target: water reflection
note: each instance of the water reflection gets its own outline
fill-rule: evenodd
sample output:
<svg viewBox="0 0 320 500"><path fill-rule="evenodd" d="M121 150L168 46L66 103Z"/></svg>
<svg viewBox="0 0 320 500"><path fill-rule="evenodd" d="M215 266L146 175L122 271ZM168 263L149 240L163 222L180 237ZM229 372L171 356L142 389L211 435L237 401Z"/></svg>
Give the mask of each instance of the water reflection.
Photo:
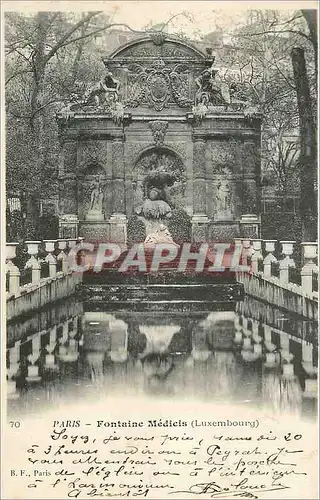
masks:
<svg viewBox="0 0 320 500"><path fill-rule="evenodd" d="M316 378L317 346L272 325L265 324L262 318L248 317L243 309L243 305L235 311L189 313L119 312L83 311L82 304L71 300L68 309L67 304L16 325L9 325L7 357L8 377L8 413L28 414L51 408L62 408L68 402L97 400L120 394L129 396L140 395L155 398L159 397L220 402L265 408L270 412L287 412L312 416L316 415L317 382ZM16 341L18 331L20 340Z"/></svg>

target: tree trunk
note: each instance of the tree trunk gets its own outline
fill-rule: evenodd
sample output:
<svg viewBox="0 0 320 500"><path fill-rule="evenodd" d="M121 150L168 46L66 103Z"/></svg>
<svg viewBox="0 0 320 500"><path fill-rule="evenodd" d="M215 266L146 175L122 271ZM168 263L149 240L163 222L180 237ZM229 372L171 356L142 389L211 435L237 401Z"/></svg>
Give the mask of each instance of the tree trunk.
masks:
<svg viewBox="0 0 320 500"><path fill-rule="evenodd" d="M303 234L302 236L304 241L315 241L317 237L317 212L315 190L316 168L317 163L316 154L316 129L313 117L308 77L307 74L304 54L304 50L300 48L293 48L291 54L292 63L298 104L301 148L299 161L300 165L300 211L302 220Z"/></svg>
<svg viewBox="0 0 320 500"><path fill-rule="evenodd" d="M313 9L309 9L311 10L301 10L302 13L307 23L309 31L311 41L313 45L314 51L314 57L316 74L317 74L318 64L318 41L317 14L317 10Z"/></svg>
<svg viewBox="0 0 320 500"><path fill-rule="evenodd" d="M32 58L33 68L33 86L31 96L31 110L30 125L32 133L34 150L36 151L32 174L39 179L44 166L44 135L45 129L43 112L39 111L43 104L43 90L46 65L46 47L48 32L50 24L50 16L48 12L39 12L36 17L37 31L37 37ZM39 194L37 191L38 183L35 183L35 190L30 195L30 200L27 211L27 223L30 228L36 229L38 215L37 211Z"/></svg>

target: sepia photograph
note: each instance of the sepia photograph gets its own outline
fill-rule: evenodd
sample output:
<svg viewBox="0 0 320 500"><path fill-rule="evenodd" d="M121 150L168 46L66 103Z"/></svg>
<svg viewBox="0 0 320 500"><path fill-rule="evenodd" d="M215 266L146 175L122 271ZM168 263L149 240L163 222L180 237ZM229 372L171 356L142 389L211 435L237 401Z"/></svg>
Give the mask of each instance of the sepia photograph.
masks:
<svg viewBox="0 0 320 500"><path fill-rule="evenodd" d="M3 237L2 394L2 435L8 443L2 452L2 462L7 461L3 499L145 497L154 499L217 498L317 498L318 478L318 210L317 206L318 12L317 2L112 1L100 2L41 2L2 2L3 173L2 214Z"/></svg>

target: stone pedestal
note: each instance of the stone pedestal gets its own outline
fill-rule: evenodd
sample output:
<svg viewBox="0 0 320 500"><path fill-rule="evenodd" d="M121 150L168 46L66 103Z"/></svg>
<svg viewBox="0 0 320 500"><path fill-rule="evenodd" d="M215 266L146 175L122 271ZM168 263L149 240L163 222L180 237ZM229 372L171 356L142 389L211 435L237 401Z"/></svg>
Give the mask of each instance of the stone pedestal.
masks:
<svg viewBox="0 0 320 500"><path fill-rule="evenodd" d="M256 239L260 237L260 227L261 223L259 218L257 215L253 214L247 214L242 216L240 220L240 228L241 236L245 238Z"/></svg>
<svg viewBox="0 0 320 500"><path fill-rule="evenodd" d="M79 230L83 238L90 241L95 242L110 242L110 227L108 223L100 221L81 221L80 223Z"/></svg>
<svg viewBox="0 0 320 500"><path fill-rule="evenodd" d="M75 214L64 214L59 216L59 238L77 238L78 236L78 232L79 220L77 215Z"/></svg>
<svg viewBox="0 0 320 500"><path fill-rule="evenodd" d="M224 221L228 222L229 221L233 221L233 216L231 212L231 210L219 210L216 214L214 219L216 220L214 221Z"/></svg>
<svg viewBox="0 0 320 500"><path fill-rule="evenodd" d="M90 210L86 215L85 217L86 221L103 221L104 219L104 215L102 212L95 210Z"/></svg>
<svg viewBox="0 0 320 500"><path fill-rule="evenodd" d="M110 228L110 242L115 243L117 243L126 244L127 238L127 220L125 215L118 213L114 213L110 218L108 222L109 222Z"/></svg>
<svg viewBox="0 0 320 500"><path fill-rule="evenodd" d="M206 242L208 238L208 228L209 218L205 215L199 214L195 214L192 218L192 241L195 242Z"/></svg>

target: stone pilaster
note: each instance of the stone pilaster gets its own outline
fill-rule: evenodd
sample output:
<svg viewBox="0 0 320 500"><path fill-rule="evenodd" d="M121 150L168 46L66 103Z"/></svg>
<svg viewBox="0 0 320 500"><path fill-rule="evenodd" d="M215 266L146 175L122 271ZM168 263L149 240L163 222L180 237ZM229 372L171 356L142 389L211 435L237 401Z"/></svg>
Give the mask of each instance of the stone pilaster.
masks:
<svg viewBox="0 0 320 500"><path fill-rule="evenodd" d="M207 230L208 224L207 209L206 174L206 142L203 136L195 136L193 144L193 208L194 212L192 222L192 237L193 241L199 242L207 240Z"/></svg>
<svg viewBox="0 0 320 500"><path fill-rule="evenodd" d="M206 215L206 143L204 137L195 137L193 147L193 182L194 188L193 207L195 215Z"/></svg>
<svg viewBox="0 0 320 500"><path fill-rule="evenodd" d="M126 230L125 199L125 172L124 149L123 137L115 137L112 141L112 186L113 190L112 195L112 208L113 212L109 220L110 228L110 239L112 242L121 243L125 245L127 237Z"/></svg>
<svg viewBox="0 0 320 500"><path fill-rule="evenodd" d="M115 137L112 142L112 169L113 191L113 214L118 214L125 215L125 175L124 152L124 143L122 137Z"/></svg>

